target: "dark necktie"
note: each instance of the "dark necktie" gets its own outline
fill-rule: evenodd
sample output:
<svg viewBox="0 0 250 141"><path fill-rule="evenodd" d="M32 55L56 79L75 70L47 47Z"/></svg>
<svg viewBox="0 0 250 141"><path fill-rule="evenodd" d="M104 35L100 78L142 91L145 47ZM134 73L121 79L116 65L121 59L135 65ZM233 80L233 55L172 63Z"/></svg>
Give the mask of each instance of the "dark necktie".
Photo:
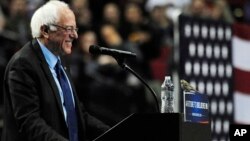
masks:
<svg viewBox="0 0 250 141"><path fill-rule="evenodd" d="M63 93L64 101L63 106L64 104L67 114L67 122L68 126L69 134L70 141L78 141L78 134L77 119L76 112L75 110L73 101L72 96L73 96L71 92L69 84L67 80L66 76L63 71L60 60L59 59L55 67L55 68L57 75L57 77L61 86L62 91Z"/></svg>

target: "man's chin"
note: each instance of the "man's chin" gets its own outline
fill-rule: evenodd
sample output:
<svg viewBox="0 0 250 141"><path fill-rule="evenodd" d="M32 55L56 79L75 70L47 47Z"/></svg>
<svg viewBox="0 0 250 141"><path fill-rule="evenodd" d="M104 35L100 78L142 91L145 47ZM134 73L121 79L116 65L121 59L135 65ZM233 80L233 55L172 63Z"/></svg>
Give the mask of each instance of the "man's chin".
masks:
<svg viewBox="0 0 250 141"><path fill-rule="evenodd" d="M71 54L72 50L71 51L71 47L65 47L64 50L64 54L67 55Z"/></svg>
<svg viewBox="0 0 250 141"><path fill-rule="evenodd" d="M65 55L67 55L71 54L72 51L71 50L67 50L63 53L65 53Z"/></svg>

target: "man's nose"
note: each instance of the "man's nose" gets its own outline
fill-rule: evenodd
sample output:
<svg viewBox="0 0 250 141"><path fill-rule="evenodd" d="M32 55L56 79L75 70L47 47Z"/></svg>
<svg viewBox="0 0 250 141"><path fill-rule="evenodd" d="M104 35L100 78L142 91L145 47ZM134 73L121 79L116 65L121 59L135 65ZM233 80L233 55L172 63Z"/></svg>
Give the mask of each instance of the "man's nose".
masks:
<svg viewBox="0 0 250 141"><path fill-rule="evenodd" d="M71 34L70 35L72 38L77 39L78 38L78 34L77 31L73 30Z"/></svg>

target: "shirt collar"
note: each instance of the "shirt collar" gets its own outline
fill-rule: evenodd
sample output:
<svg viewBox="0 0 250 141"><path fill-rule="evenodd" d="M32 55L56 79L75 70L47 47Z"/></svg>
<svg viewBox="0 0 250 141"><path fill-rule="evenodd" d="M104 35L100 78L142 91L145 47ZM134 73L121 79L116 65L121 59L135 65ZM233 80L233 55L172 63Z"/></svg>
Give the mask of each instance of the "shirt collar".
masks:
<svg viewBox="0 0 250 141"><path fill-rule="evenodd" d="M47 63L48 63L48 64L50 68L54 68L59 58L60 61L60 57L55 55L43 44L37 39L38 42L40 46L42 51Z"/></svg>

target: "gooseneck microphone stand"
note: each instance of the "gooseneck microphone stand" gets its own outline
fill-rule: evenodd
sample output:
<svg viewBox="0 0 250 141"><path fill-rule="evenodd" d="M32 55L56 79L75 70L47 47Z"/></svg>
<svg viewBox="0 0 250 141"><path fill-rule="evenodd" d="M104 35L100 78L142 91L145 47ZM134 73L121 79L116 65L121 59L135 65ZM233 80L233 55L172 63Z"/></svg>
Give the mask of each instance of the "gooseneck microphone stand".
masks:
<svg viewBox="0 0 250 141"><path fill-rule="evenodd" d="M160 112L159 104L156 93L154 91L146 82L143 78L132 69L125 63L125 59L122 57L120 57L116 55L117 56L112 56L114 57L121 68L128 71L138 78L149 90L152 94L157 105L156 104L157 110L157 112Z"/></svg>

